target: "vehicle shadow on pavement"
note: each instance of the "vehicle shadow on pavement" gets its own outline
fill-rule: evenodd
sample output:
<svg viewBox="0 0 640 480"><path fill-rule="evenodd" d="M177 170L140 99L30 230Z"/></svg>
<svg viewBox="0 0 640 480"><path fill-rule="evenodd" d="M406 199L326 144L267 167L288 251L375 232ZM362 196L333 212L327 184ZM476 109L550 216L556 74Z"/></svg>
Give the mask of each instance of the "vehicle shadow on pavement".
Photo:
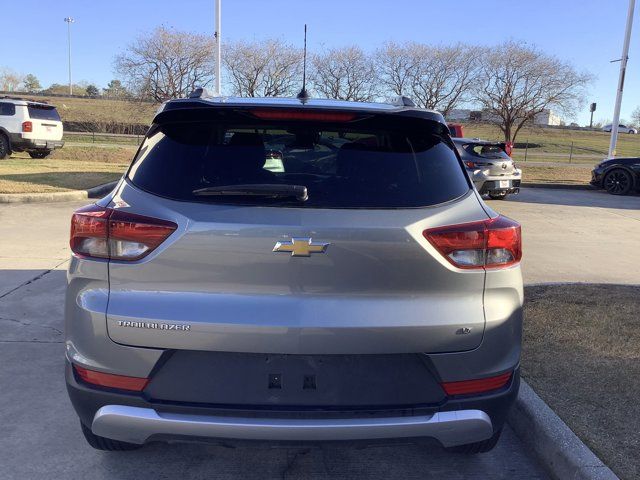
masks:
<svg viewBox="0 0 640 480"><path fill-rule="evenodd" d="M150 445L140 451L127 453L126 457L112 454L101 454L104 469L114 474L117 478L136 479L149 474L164 475L171 479L185 474L190 478L204 478L214 474L216 479L337 479L447 479L490 478L494 479L543 478L521 453L519 444L510 430L493 452L484 455L470 456L449 454L438 446L408 445L392 445L361 448L334 445L321 447L297 448L241 447L236 448L196 445Z"/></svg>
<svg viewBox="0 0 640 480"><path fill-rule="evenodd" d="M519 194L507 198L506 203L515 202L554 205L609 208L613 209L640 210L640 194L636 194L625 196L615 196L601 190L573 190L553 189L531 188L522 188ZM499 208L504 201L488 201L492 208Z"/></svg>

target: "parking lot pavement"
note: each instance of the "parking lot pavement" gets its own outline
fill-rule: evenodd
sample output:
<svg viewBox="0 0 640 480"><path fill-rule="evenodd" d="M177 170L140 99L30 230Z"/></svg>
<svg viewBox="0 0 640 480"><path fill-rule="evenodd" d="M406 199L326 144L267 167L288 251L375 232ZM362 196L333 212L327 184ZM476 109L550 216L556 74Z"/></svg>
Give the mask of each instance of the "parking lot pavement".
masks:
<svg viewBox="0 0 640 480"><path fill-rule="evenodd" d="M491 453L474 456L448 454L439 448L410 445L389 445L361 449L334 446L310 449L251 447L228 448L219 446L155 444L134 452L107 453L92 450L82 438L78 422L66 394L63 373L63 301L68 235L69 215L81 202L0 206L0 263L3 293L0 293L0 409L0 477L4 479L66 479L211 478L221 479L284 478L315 479L329 478L398 479L546 479L544 472L528 455L511 429L506 427L499 445Z"/></svg>
<svg viewBox="0 0 640 480"><path fill-rule="evenodd" d="M504 201L487 201L491 208L520 222L523 230L523 258L522 265L525 284L563 282L582 282L628 284L640 284L640 271L637 267L640 249L640 195L622 197L610 195L603 191L587 190L531 189L523 189L519 195L510 196Z"/></svg>

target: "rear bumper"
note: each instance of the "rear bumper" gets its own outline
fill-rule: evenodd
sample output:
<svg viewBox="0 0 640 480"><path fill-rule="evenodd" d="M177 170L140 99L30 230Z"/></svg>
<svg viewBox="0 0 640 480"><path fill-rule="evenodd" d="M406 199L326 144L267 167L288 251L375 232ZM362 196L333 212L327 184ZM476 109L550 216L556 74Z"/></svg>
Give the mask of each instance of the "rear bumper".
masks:
<svg viewBox="0 0 640 480"><path fill-rule="evenodd" d="M23 138L21 134L11 135L10 141L12 150L19 151L44 150L52 150L64 147L64 141L60 140L43 140L28 138Z"/></svg>
<svg viewBox="0 0 640 480"><path fill-rule="evenodd" d="M315 408L251 408L234 405L216 405L155 401L147 396L97 388L79 382L67 360L66 376L68 392L72 403L82 423L90 427L95 434L117 440L140 444L152 441L192 441L230 443L235 441L302 442L320 443L331 441L347 441L366 444L389 439L434 439L447 447L485 440L501 429L507 414L517 395L519 384L519 373L516 369L509 385L501 390L481 395L448 398L436 405L417 405L370 409L336 409L326 410Z"/></svg>
<svg viewBox="0 0 640 480"><path fill-rule="evenodd" d="M91 426L93 433L105 437L136 444L142 444L153 439L169 439L190 437L247 440L290 441L332 441L373 440L397 438L427 437L437 439L444 447L485 440L493 435L492 422L486 413L479 410L465 410L449 412L437 412L431 415L404 417L329 419L299 419L223 417L166 413L159 413L152 409L112 405L108 405L98 409Z"/></svg>
<svg viewBox="0 0 640 480"><path fill-rule="evenodd" d="M478 189L480 194L484 194L494 192L500 192L515 193L519 192L521 181L519 177L518 179L510 179L490 180L484 181ZM509 187L500 187L500 181L509 180Z"/></svg>

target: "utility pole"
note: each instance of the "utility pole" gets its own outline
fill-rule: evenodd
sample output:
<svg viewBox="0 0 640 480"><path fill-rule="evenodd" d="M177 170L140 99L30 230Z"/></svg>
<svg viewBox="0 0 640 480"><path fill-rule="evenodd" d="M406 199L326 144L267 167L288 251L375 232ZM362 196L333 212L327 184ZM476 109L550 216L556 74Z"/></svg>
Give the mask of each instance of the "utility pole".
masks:
<svg viewBox="0 0 640 480"><path fill-rule="evenodd" d="M74 20L71 16L63 18L68 26L68 64L69 86L69 95L73 95L72 79L71 58L71 32L70 27L73 22L74 24Z"/></svg>
<svg viewBox="0 0 640 480"><path fill-rule="evenodd" d="M608 158L612 158L615 157L621 104L624 85L630 40L633 21L633 17L635 4L635 0L629 0L628 10L625 34L621 59L620 60L620 68L619 79L611 132L611 140L608 154Z"/></svg>
<svg viewBox="0 0 640 480"><path fill-rule="evenodd" d="M593 114L596 109L597 104L595 102L590 104L590 121L589 128L593 128Z"/></svg>
<svg viewBox="0 0 640 480"><path fill-rule="evenodd" d="M215 35L214 33L215 41L215 96L221 96L221 0L215 0Z"/></svg>

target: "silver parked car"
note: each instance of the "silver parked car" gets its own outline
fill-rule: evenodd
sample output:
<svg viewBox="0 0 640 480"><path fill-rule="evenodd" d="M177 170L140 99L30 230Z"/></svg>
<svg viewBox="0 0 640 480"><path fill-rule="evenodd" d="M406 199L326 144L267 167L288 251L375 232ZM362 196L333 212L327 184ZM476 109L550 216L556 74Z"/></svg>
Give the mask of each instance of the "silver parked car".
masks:
<svg viewBox="0 0 640 480"><path fill-rule="evenodd" d="M624 124L619 124L618 129L618 133L637 134L638 132L639 131L635 128L630 126L622 125ZM608 124L603 127L602 126L602 131L610 133L612 130L612 124Z"/></svg>
<svg viewBox="0 0 640 480"><path fill-rule="evenodd" d="M453 138L453 141L460 156L472 181L481 195L487 195L492 199L505 199L507 195L519 192L522 174L506 151L504 143L487 141L478 139L462 138Z"/></svg>
<svg viewBox="0 0 640 480"><path fill-rule="evenodd" d="M490 450L497 442L508 411L518 392L522 317L521 226L487 207L471 184L439 113L397 104L356 103L326 100L205 98L197 95L163 105L125 176L110 195L73 213L71 233L71 259L66 297L66 378L69 394L89 445L102 450L130 450L152 441L232 442L247 440L292 443L342 440L368 444L395 438L435 440L447 448L472 453Z"/></svg>

